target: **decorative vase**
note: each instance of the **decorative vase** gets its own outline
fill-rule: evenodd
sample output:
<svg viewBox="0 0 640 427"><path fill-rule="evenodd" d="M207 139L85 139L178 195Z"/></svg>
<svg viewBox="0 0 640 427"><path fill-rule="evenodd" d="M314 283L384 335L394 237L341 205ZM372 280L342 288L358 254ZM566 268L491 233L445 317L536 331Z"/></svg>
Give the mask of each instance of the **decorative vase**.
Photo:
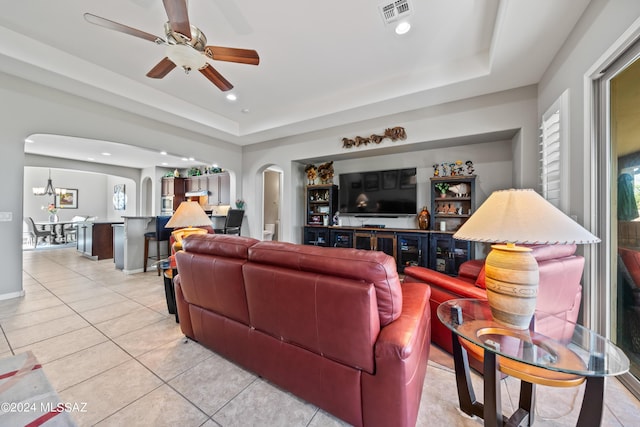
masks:
<svg viewBox="0 0 640 427"><path fill-rule="evenodd" d="M430 214L426 206L424 206L418 216L418 225L421 230L426 230L429 228L430 218Z"/></svg>
<svg viewBox="0 0 640 427"><path fill-rule="evenodd" d="M485 267L485 277L487 297L494 321L515 329L527 329L535 310L538 291L539 277L538 265L529 248L509 244L505 245L492 245L492 250L486 258Z"/></svg>
<svg viewBox="0 0 640 427"><path fill-rule="evenodd" d="M57 215L58 214L53 213L49 215L49 222L53 223L57 223L59 219Z"/></svg>

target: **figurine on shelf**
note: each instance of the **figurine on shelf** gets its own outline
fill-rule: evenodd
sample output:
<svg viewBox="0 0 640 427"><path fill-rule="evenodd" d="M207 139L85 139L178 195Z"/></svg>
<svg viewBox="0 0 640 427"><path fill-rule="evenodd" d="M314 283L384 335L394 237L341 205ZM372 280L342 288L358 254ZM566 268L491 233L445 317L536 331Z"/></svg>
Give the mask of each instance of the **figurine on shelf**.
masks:
<svg viewBox="0 0 640 427"><path fill-rule="evenodd" d="M445 204L438 204L437 207L436 213L441 214L447 213L447 209Z"/></svg>
<svg viewBox="0 0 640 427"><path fill-rule="evenodd" d="M465 164L466 164L467 174L469 175L473 175L474 171L474 166L472 161L471 160L467 160Z"/></svg>
<svg viewBox="0 0 640 427"><path fill-rule="evenodd" d="M317 176L317 171L315 165L311 164L307 164L305 167L305 171L308 179L308 185L313 185Z"/></svg>
<svg viewBox="0 0 640 427"><path fill-rule="evenodd" d="M322 164L318 166L317 171L321 181L324 184L328 184L333 183L334 172L333 165L333 160Z"/></svg>
<svg viewBox="0 0 640 427"><path fill-rule="evenodd" d="M424 206L421 211L418 215L418 223L419 229L423 230L427 230L429 226L430 220L430 214L426 206Z"/></svg>
<svg viewBox="0 0 640 427"><path fill-rule="evenodd" d="M451 202L448 206L447 213L450 214L456 214L456 208L454 204L452 203Z"/></svg>
<svg viewBox="0 0 640 427"><path fill-rule="evenodd" d="M434 164L433 166L434 172L433 170L433 175L434 177L438 177L439 175L439 164Z"/></svg>
<svg viewBox="0 0 640 427"><path fill-rule="evenodd" d="M454 168L455 170L455 174L456 176L460 176L464 174L463 170L464 170L463 162L460 160L456 160Z"/></svg>
<svg viewBox="0 0 640 427"><path fill-rule="evenodd" d="M442 171L441 176L447 176L449 175L448 164L443 162L440 166Z"/></svg>
<svg viewBox="0 0 640 427"><path fill-rule="evenodd" d="M459 183L457 184L449 187L449 191L455 193L456 197L468 197L469 195L469 188L468 184L464 183Z"/></svg>

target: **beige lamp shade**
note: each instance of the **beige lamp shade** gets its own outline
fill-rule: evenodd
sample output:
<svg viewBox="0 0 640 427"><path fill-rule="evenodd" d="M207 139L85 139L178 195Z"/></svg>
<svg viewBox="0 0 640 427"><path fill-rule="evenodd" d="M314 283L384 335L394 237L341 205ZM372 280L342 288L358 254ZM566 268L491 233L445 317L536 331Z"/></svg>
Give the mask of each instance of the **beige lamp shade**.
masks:
<svg viewBox="0 0 640 427"><path fill-rule="evenodd" d="M212 222L203 209L200 204L194 201L183 201L178 207L176 211L165 226L167 228L179 228L188 227L211 226Z"/></svg>
<svg viewBox="0 0 640 427"><path fill-rule="evenodd" d="M178 228L171 233L175 240L173 247L174 251L182 250L182 239L192 234L206 234L207 230L193 227L204 226L211 226L212 222L203 209L200 204L194 201L183 201L179 206L175 213L166 224L165 228Z"/></svg>
<svg viewBox="0 0 640 427"><path fill-rule="evenodd" d="M529 248L516 246L515 244L582 244L599 242L600 240L546 200L532 189L511 189L495 191L461 227L454 235L455 239L506 244L494 245L485 262L485 281L488 301L495 321L506 326L517 329L526 329L529 325L536 308L539 278L538 265Z"/></svg>
<svg viewBox="0 0 640 427"><path fill-rule="evenodd" d="M532 189L511 189L495 191L460 228L453 237L460 240L466 240L482 242L502 242L525 244L582 244L599 242L601 240L595 236L557 208Z"/></svg>

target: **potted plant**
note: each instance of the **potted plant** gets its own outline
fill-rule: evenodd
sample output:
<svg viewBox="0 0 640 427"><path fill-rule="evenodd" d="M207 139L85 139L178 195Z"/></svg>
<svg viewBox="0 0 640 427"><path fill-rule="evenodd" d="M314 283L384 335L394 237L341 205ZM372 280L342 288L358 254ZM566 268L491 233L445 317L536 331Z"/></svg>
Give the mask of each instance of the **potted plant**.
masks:
<svg viewBox="0 0 640 427"><path fill-rule="evenodd" d="M445 182L435 183L435 188L441 193L441 197L445 197L447 192L449 188L449 184Z"/></svg>

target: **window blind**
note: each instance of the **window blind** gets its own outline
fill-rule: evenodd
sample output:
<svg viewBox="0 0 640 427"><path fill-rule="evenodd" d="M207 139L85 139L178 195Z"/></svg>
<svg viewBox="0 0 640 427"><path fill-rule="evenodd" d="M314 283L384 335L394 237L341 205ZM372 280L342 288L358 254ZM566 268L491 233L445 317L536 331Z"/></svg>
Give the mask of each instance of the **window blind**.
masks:
<svg viewBox="0 0 640 427"><path fill-rule="evenodd" d="M543 197L555 206L560 208L562 180L561 155L561 111L556 107L543 115L541 126L540 143L540 152L541 166L540 170L541 182L541 189Z"/></svg>

